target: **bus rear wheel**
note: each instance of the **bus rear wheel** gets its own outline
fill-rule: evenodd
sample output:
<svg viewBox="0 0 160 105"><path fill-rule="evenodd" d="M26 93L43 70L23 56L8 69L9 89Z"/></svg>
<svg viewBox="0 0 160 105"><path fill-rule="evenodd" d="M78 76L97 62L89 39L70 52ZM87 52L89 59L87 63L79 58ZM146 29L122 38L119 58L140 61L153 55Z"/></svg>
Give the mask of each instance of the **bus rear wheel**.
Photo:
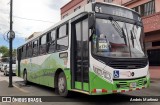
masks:
<svg viewBox="0 0 160 105"><path fill-rule="evenodd" d="M27 76L27 72L25 70L23 75L24 83L26 86L28 83Z"/></svg>
<svg viewBox="0 0 160 105"><path fill-rule="evenodd" d="M64 97L68 96L67 83L65 75L63 72L61 72L58 77L58 92L60 96L66 96Z"/></svg>

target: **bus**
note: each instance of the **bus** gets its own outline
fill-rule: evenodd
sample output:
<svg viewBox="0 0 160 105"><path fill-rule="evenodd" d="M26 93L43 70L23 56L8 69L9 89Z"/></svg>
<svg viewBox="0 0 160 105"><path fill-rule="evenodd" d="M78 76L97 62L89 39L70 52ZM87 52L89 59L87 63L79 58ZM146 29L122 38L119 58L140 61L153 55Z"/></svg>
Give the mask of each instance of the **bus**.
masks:
<svg viewBox="0 0 160 105"><path fill-rule="evenodd" d="M149 87L150 83L150 76L148 68L148 60L145 49L144 43L144 39L143 26L141 18L139 14L133 10L125 7L113 4L107 3L92 2L81 8L62 20L58 23L46 30L40 34L28 40L24 45L20 46L17 50L17 76L22 77L26 85L28 81L38 84L54 88L61 96L65 96L69 95L73 91L78 92L90 95L99 95L117 93L138 90Z"/></svg>

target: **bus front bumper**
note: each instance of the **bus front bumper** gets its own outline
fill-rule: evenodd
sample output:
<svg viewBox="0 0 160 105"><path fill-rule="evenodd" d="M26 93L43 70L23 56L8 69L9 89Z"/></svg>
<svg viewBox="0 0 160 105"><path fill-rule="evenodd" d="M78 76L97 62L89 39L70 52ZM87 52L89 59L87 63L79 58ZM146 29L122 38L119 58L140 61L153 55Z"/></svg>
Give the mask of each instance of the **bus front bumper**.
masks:
<svg viewBox="0 0 160 105"><path fill-rule="evenodd" d="M150 78L144 77L142 78L131 80L114 80L113 86L111 90L109 90L106 88L101 88L99 89L95 88L91 91L91 95L98 95L107 94L120 93L133 91L138 90L144 89L149 87L150 83Z"/></svg>

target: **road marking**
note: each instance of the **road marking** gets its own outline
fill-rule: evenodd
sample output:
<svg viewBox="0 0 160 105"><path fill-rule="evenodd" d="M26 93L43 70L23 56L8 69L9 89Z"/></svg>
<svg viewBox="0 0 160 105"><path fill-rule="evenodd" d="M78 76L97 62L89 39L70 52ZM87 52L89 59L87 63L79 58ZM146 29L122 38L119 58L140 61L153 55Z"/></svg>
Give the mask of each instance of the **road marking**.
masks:
<svg viewBox="0 0 160 105"><path fill-rule="evenodd" d="M21 91L25 93L29 93L29 91L23 89L15 85L12 85Z"/></svg>

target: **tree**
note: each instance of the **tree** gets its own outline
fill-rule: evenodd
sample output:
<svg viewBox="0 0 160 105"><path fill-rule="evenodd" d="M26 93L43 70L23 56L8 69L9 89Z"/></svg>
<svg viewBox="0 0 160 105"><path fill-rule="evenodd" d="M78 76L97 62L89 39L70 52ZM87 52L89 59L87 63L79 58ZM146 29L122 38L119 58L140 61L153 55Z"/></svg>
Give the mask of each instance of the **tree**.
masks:
<svg viewBox="0 0 160 105"><path fill-rule="evenodd" d="M0 53L4 54L8 52L9 51L8 47L4 46L0 46Z"/></svg>
<svg viewBox="0 0 160 105"><path fill-rule="evenodd" d="M7 52L5 52L2 57L9 57L9 51Z"/></svg>
<svg viewBox="0 0 160 105"><path fill-rule="evenodd" d="M3 56L1 57L8 57L9 55L9 51L8 47L4 46L0 46L0 54L1 52Z"/></svg>
<svg viewBox="0 0 160 105"><path fill-rule="evenodd" d="M0 54L1 52L3 56L1 57L9 57L9 51L8 47L4 46L0 46ZM13 49L12 53L14 58L16 55L16 49Z"/></svg>
<svg viewBox="0 0 160 105"><path fill-rule="evenodd" d="M15 57L17 52L16 49L13 49L12 55L14 56L12 57Z"/></svg>

